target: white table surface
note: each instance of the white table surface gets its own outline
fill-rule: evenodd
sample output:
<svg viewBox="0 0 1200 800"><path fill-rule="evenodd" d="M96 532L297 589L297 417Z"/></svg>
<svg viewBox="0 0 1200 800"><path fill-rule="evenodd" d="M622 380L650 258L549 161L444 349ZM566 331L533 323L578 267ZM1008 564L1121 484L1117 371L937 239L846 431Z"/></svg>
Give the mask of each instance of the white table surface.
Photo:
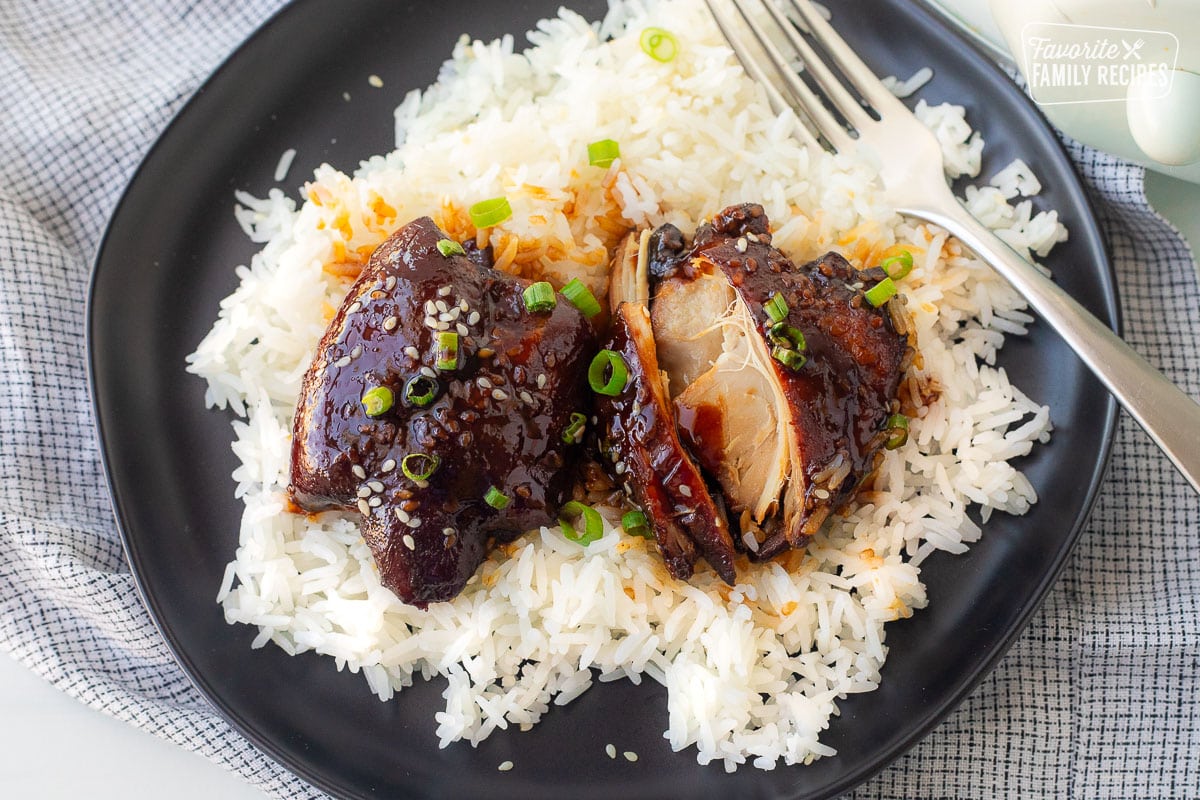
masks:
<svg viewBox="0 0 1200 800"><path fill-rule="evenodd" d="M169 797L173 800L261 800L265 794L205 759L94 710L60 692L13 659L0 652L0 796L17 800L58 800L62 798L97 800L148 800ZM1193 212L1200 203L1200 186L1149 173L1146 190L1153 204L1188 237L1195 251L1200 245L1200 216ZM946 5L957 6L968 20L975 19L986 29L985 21L976 18L984 12L982 0L944 0Z"/></svg>

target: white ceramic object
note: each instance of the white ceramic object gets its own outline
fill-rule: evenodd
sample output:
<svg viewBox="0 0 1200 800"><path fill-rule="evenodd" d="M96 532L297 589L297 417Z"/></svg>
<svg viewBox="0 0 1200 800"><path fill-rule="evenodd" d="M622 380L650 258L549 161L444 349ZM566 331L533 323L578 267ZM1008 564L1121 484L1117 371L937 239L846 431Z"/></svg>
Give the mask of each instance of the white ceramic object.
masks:
<svg viewBox="0 0 1200 800"><path fill-rule="evenodd" d="M1130 42L1142 36L1156 45L1173 35L1177 47L1169 55L1174 67L1168 94L1148 79L1135 79L1128 84L1127 97L1105 102L1078 102L1041 105L1043 111L1058 128L1082 142L1183 180L1200 183L1200 0L989 0L991 13L1019 69L1027 74L1029 45L1025 37L1030 25L1048 24L1128 29Z"/></svg>
<svg viewBox="0 0 1200 800"><path fill-rule="evenodd" d="M1130 83L1126 105L1127 121L1135 142L1147 157L1168 166L1185 166L1200 160L1200 74L1176 69L1172 77L1170 90L1164 97L1149 76L1140 76Z"/></svg>

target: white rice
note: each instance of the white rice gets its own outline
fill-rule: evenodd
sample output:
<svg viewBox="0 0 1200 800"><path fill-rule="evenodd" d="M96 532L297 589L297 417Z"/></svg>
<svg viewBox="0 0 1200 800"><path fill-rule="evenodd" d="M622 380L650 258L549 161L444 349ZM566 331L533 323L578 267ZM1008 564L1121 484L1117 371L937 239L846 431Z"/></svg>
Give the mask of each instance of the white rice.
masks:
<svg viewBox="0 0 1200 800"><path fill-rule="evenodd" d="M435 715L440 742L479 742L498 728L526 727L599 681L650 678L669 690L664 736L675 751L693 747L697 761L771 768L834 754L820 739L842 697L877 688L887 652L885 624L926 606L919 564L934 551L961 552L982 533L966 511L1024 513L1037 498L1031 484L1008 462L1049 437L1049 411L1029 400L993 363L1006 334L1021 334L1032 320L1016 293L938 228L900 218L883 203L868 166L805 150L789 137L792 122L771 113L760 89L747 80L698 1L666 0L649 4L617 2L604 22L594 27L569 11L538 25L523 56L509 37L489 44L461 40L433 88L410 95L396 113L398 150L368 160L351 177L323 165L298 204L276 189L265 200L238 193L237 219L263 250L237 272L240 282L187 368L207 380L206 403L235 411L236 494L245 503L239 546L216 594L228 621L259 627L254 645L327 654L385 700L420 677L446 677L445 710ZM799 262L836 248L859 265L901 245L914 253L916 265L904 282L923 364L909 376L913 392L936 385L941 393L913 419L908 445L886 453L873 489L802 553L745 571L732 591L705 569L690 583L671 580L652 544L622 534L608 508L604 538L585 549L564 539L557 529L541 529L492 554L458 598L422 611L403 604L383 588L352 514L293 515L285 511L291 420L302 376L331 313L348 287L327 270L359 260L398 225L426 212L455 231L471 202L508 195L515 215L492 232L491 243L507 268L556 280L578 274L599 288L617 228L673 222L686 231L731 202L762 201L776 229L775 243ZM1016 247L1042 254L1066 234L1054 215L1008 199L1036 192L1036 180L1022 164L1000 173L993 186L968 192L966 203ZM978 175L983 142L956 106L922 104L919 113L944 144L948 175ZM670 28L680 39L679 57L668 64L653 63L638 50L638 33L649 24ZM622 157L607 170L586 165L586 144L602 137L618 140Z"/></svg>
<svg viewBox="0 0 1200 800"><path fill-rule="evenodd" d="M275 169L273 177L275 182L281 182L286 179L297 152L294 148L289 148L282 153Z"/></svg>

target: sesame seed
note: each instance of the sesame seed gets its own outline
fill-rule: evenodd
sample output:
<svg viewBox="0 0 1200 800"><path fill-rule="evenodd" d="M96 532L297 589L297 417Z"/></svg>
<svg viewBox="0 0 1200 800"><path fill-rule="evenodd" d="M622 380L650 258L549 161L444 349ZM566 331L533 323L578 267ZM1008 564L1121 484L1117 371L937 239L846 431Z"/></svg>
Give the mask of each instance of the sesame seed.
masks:
<svg viewBox="0 0 1200 800"><path fill-rule="evenodd" d="M452 289L450 285L444 285L437 290L437 295L440 297L446 297L451 293Z"/></svg>
<svg viewBox="0 0 1200 800"><path fill-rule="evenodd" d="M539 389L545 388L548 379L545 374L539 374L536 382Z"/></svg>
<svg viewBox="0 0 1200 800"><path fill-rule="evenodd" d="M523 390L519 394L520 399L527 404L533 404L534 400L533 396L527 391Z"/></svg>
<svg viewBox="0 0 1200 800"><path fill-rule="evenodd" d="M437 321L435 326L438 331L444 331L449 329L450 325L448 322L442 321Z"/></svg>
<svg viewBox="0 0 1200 800"><path fill-rule="evenodd" d="M356 359L362 355L363 349L361 345L356 345L352 350L350 354L350 359Z"/></svg>
<svg viewBox="0 0 1200 800"><path fill-rule="evenodd" d="M504 772L513 769L514 764L511 760L507 760L498 765L498 770Z"/></svg>
<svg viewBox="0 0 1200 800"><path fill-rule="evenodd" d="M691 487L685 484L681 484L679 488L679 492L685 497L692 497L692 492Z"/></svg>
<svg viewBox="0 0 1200 800"><path fill-rule="evenodd" d="M469 312L470 308L468 301L464 299L461 299L457 307L464 313Z"/></svg>
<svg viewBox="0 0 1200 800"><path fill-rule="evenodd" d="M625 473L627 469L627 464L623 461L616 462L615 469L616 474L621 475Z"/></svg>
<svg viewBox="0 0 1200 800"><path fill-rule="evenodd" d="M360 511L364 515L369 515L371 512L370 507L365 499L359 499L357 504Z"/></svg>
<svg viewBox="0 0 1200 800"><path fill-rule="evenodd" d="M351 357L347 355L337 360L334 365L338 367L343 367L348 366L351 362Z"/></svg>
<svg viewBox="0 0 1200 800"><path fill-rule="evenodd" d="M437 329L436 328L438 321L434 316L426 316L423 321L426 327Z"/></svg>
<svg viewBox="0 0 1200 800"><path fill-rule="evenodd" d="M437 311L441 313L445 313L448 312L449 308L448 304L443 300L437 300L434 304Z"/></svg>
<svg viewBox="0 0 1200 800"><path fill-rule="evenodd" d="M443 528L443 534L446 536L450 536L455 535L456 532L454 528L450 527Z"/></svg>
<svg viewBox="0 0 1200 800"><path fill-rule="evenodd" d="M454 320L454 316L447 312L443 313L440 313L438 317L439 321L444 322L450 322Z"/></svg>
<svg viewBox="0 0 1200 800"><path fill-rule="evenodd" d="M492 384L490 380L485 376L481 376L477 378L476 382L480 388L488 389L492 388Z"/></svg>
<svg viewBox="0 0 1200 800"><path fill-rule="evenodd" d="M382 503L382 498L375 496L371 496L367 501L368 506L372 508L379 507Z"/></svg>
<svg viewBox="0 0 1200 800"><path fill-rule="evenodd" d="M415 541L412 535L407 533L403 536L402 540L406 547L411 550L415 550Z"/></svg>
<svg viewBox="0 0 1200 800"><path fill-rule="evenodd" d="M356 490L357 497L362 498L366 498L370 496L372 492L369 487L365 486L361 486Z"/></svg>
<svg viewBox="0 0 1200 800"><path fill-rule="evenodd" d="M752 232L747 232L746 237L749 241L758 243L759 239L758 236Z"/></svg>
<svg viewBox="0 0 1200 800"><path fill-rule="evenodd" d="M388 277L385 283L385 290L390 292L394 289L397 283L397 277L393 275Z"/></svg>
<svg viewBox="0 0 1200 800"><path fill-rule="evenodd" d="M376 88L380 88L384 85L382 79L377 75L373 74L368 77L368 82L372 87Z"/></svg>
<svg viewBox="0 0 1200 800"><path fill-rule="evenodd" d="M397 327L398 323L398 317L392 316L384 320L383 325L384 330L389 332L393 330Z"/></svg>
<svg viewBox="0 0 1200 800"><path fill-rule="evenodd" d="M357 477L361 479L366 479L366 470L360 465L356 464L352 466L352 473Z"/></svg>
<svg viewBox="0 0 1200 800"><path fill-rule="evenodd" d="M408 346L404 349L404 353L412 359L419 360L420 354L416 347L412 346Z"/></svg>
<svg viewBox="0 0 1200 800"><path fill-rule="evenodd" d="M419 488L424 489L429 487L429 481L416 479L413 483Z"/></svg>
<svg viewBox="0 0 1200 800"><path fill-rule="evenodd" d="M495 400L502 401L508 399L507 393L502 390L497 388L492 390L491 395Z"/></svg>
<svg viewBox="0 0 1200 800"><path fill-rule="evenodd" d="M459 334L459 335L464 337L468 335L469 331L466 325L465 325L460 322L456 324L456 330Z"/></svg>
<svg viewBox="0 0 1200 800"><path fill-rule="evenodd" d="M432 316L437 313L437 308L435 302L431 300L427 300L424 305L424 310L427 315Z"/></svg>
<svg viewBox="0 0 1200 800"><path fill-rule="evenodd" d="M413 517L408 520L406 524L410 528L415 528L419 527L421 523L421 518Z"/></svg>
<svg viewBox="0 0 1200 800"><path fill-rule="evenodd" d="M813 494L818 498L824 500L829 498L830 494L827 490L820 488L815 488Z"/></svg>
<svg viewBox="0 0 1200 800"><path fill-rule="evenodd" d="M376 493L381 493L384 489L383 483L377 480L372 480L367 483L367 487L372 491Z"/></svg>
<svg viewBox="0 0 1200 800"><path fill-rule="evenodd" d="M747 241L745 237L740 237L736 242L736 248L739 253L744 253L747 251L748 247Z"/></svg>
<svg viewBox="0 0 1200 800"><path fill-rule="evenodd" d="M361 303L355 300L347 309L347 313L351 314L355 313L361 309Z"/></svg>
<svg viewBox="0 0 1200 800"><path fill-rule="evenodd" d="M460 308L456 307L451 307L447 314L451 321L458 319L462 312Z"/></svg>
<svg viewBox="0 0 1200 800"><path fill-rule="evenodd" d="M396 507L394 510L395 515L399 521L403 523L407 523L410 519L410 515L400 507Z"/></svg>
<svg viewBox="0 0 1200 800"><path fill-rule="evenodd" d="M606 744L605 749L606 754L611 758L609 759L615 759L617 752L615 746L612 743Z"/></svg>
<svg viewBox="0 0 1200 800"><path fill-rule="evenodd" d="M426 377L431 378L436 378L437 374L431 367L425 366L420 367L420 374Z"/></svg>
<svg viewBox="0 0 1200 800"><path fill-rule="evenodd" d="M479 311L471 311L468 316L467 321L469 325L474 325L478 323L481 317Z"/></svg>
<svg viewBox="0 0 1200 800"><path fill-rule="evenodd" d="M638 756L636 752L630 751L624 751L623 755L626 760L630 762L635 762L638 760Z"/></svg>
<svg viewBox="0 0 1200 800"><path fill-rule="evenodd" d="M397 464L394 459L390 458L381 464L380 471L383 473L388 473L394 470Z"/></svg>

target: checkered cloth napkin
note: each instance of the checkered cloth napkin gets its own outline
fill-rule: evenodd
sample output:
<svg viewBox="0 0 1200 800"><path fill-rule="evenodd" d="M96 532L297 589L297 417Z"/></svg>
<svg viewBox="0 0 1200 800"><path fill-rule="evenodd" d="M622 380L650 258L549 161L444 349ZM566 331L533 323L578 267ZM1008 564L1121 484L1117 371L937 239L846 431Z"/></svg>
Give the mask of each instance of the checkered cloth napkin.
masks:
<svg viewBox="0 0 1200 800"><path fill-rule="evenodd" d="M282 3L277 0L9 0L0 7L0 420L0 644L21 662L79 700L204 755L279 798L321 796L239 736L210 708L175 663L140 603L122 553L105 488L89 407L82 332L89 266L106 220L140 159L174 114L218 62ZM1125 419L1118 432L1112 466L1087 531L1065 575L1008 655L965 703L916 748L852 795L856 798L1129 797L1195 797L1200 791L1200 555L1200 502L1135 425ZM1193 396L1200 396L1200 291L1184 241L1146 204L1141 170L1078 145L1071 154L1090 188L1111 247L1122 293L1127 340Z"/></svg>

